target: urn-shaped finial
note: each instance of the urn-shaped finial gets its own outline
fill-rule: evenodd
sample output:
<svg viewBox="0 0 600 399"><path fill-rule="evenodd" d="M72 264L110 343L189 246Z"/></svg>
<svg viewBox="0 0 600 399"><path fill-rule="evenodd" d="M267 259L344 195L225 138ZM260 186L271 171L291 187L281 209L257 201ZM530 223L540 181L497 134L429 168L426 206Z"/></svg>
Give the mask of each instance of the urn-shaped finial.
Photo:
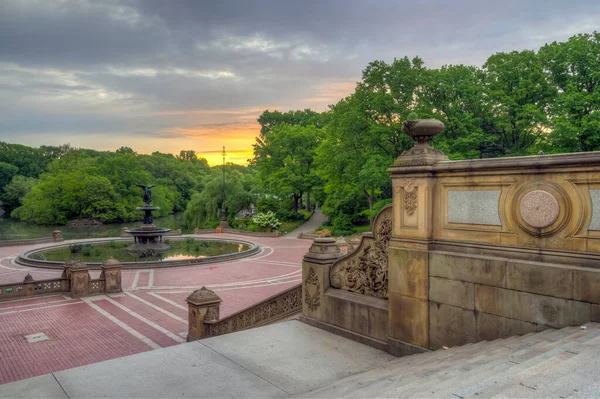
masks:
<svg viewBox="0 0 600 399"><path fill-rule="evenodd" d="M414 146L409 150L402 153L394 162L394 166L412 166L432 164L441 161L448 160L448 157L440 151L433 148L429 144L435 136L442 132L444 128L444 124L440 121L436 119L415 119L413 120L405 120L403 123L403 132L412 137L415 142Z"/></svg>

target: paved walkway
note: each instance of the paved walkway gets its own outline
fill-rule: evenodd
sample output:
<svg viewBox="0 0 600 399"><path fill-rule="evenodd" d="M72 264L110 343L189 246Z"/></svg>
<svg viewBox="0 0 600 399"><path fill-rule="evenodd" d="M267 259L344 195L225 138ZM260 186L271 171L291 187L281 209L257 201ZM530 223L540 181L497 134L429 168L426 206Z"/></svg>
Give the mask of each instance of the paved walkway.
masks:
<svg viewBox="0 0 600 399"><path fill-rule="evenodd" d="M123 294L101 295L78 299L57 295L0 302L0 384L159 348L180 344L185 341L187 330L187 305L184 300L192 291L204 285L213 290L222 298L221 317L225 317L301 282L301 260L311 244L310 240L284 240L277 238L246 238L260 245L261 252L249 258L214 264L171 268L132 270L122 270ZM0 284L21 281L28 272L36 279L59 278L61 271L29 268L14 264L13 259L19 253L35 246L0 248ZM44 333L42 340L29 343L25 336ZM232 235L216 234L201 237L240 238ZM91 271L92 278L100 272Z"/></svg>
<svg viewBox="0 0 600 399"><path fill-rule="evenodd" d="M0 397L7 398L31 397L64 398L106 397L113 398L227 398L286 397L331 384L343 378L386 363L394 359L388 354L297 321L288 321L267 326L112 360L17 382L0 387Z"/></svg>
<svg viewBox="0 0 600 399"><path fill-rule="evenodd" d="M326 222L327 218L320 210L315 210L313 214L307 222L303 224L293 231L282 236L282 238L297 238L299 233L311 233L315 231L318 227L322 225Z"/></svg>

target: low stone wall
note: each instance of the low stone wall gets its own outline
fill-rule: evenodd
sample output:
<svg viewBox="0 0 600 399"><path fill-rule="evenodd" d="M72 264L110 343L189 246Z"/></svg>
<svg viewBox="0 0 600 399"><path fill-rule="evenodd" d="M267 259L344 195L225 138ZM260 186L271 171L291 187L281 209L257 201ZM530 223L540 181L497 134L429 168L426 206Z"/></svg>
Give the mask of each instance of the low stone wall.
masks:
<svg viewBox="0 0 600 399"><path fill-rule="evenodd" d="M191 259L137 262L122 262L120 266L124 269L159 268L172 267L214 263L229 261L247 257L260 252L260 247L256 244L252 242L239 239L227 239L223 238L222 241L231 241L249 245L250 249L241 252L237 252L228 254L211 256L203 258L195 258ZM31 254L47 248L39 248L33 250L27 251L19 255L14 261L18 264L31 267L36 267L54 269L63 269L63 263L56 261L40 260L31 258ZM98 262L89 262L87 265L89 269L93 269L98 270L102 268L102 264ZM70 244L60 244L51 248L59 248L68 247ZM107 242L107 240L101 240L99 241L88 241L86 242L92 244L100 242ZM126 241L126 239L117 239L114 241ZM210 240L219 241L219 239L208 239Z"/></svg>
<svg viewBox="0 0 600 399"><path fill-rule="evenodd" d="M29 274L24 282L7 284L0 285L0 301L29 297L37 295L42 295L59 292L69 292L68 278L53 279L34 281Z"/></svg>
<svg viewBox="0 0 600 399"><path fill-rule="evenodd" d="M20 246L42 244L46 243L59 242L63 241L63 240L61 231L57 230L52 233L52 237L44 238L33 239L15 240L0 240L0 247L7 247Z"/></svg>
<svg viewBox="0 0 600 399"><path fill-rule="evenodd" d="M506 258L468 255L434 251L429 254L429 297L430 347L436 349L444 345L451 346L536 332L550 328L560 328L570 325L581 325L591 321L600 322L600 269L584 268L558 264L518 261Z"/></svg>

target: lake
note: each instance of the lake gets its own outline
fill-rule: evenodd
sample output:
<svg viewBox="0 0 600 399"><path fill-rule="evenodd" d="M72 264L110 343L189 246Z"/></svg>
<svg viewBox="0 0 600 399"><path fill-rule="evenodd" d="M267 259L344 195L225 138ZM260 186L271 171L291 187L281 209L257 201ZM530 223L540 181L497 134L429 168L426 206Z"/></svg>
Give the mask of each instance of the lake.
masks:
<svg viewBox="0 0 600 399"><path fill-rule="evenodd" d="M141 226L142 221L106 224L90 227L49 226L44 226L20 222L13 219L0 217L0 240L16 240L42 238L50 238L53 230L61 230L64 239L98 238L107 237L118 237L123 227L127 227L132 228ZM169 228L173 230L178 229L182 229L183 233L193 233L193 228L188 231L183 229L183 211L169 216L155 218L153 223L160 227Z"/></svg>

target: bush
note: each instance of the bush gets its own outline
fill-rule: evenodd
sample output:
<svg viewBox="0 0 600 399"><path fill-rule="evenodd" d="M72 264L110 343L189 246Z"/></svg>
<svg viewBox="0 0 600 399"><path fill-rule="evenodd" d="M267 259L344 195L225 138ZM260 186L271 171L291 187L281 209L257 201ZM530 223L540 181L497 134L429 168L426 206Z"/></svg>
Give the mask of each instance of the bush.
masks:
<svg viewBox="0 0 600 399"><path fill-rule="evenodd" d="M276 230L281 224L281 223L273 212L270 211L266 213L259 213L253 218L253 222L258 226L262 228L272 230Z"/></svg>
<svg viewBox="0 0 600 399"><path fill-rule="evenodd" d="M276 198L271 196L269 197L266 196L261 198L257 201L257 212L260 213L274 212L274 213L278 212L278 210L280 206L280 201Z"/></svg>

